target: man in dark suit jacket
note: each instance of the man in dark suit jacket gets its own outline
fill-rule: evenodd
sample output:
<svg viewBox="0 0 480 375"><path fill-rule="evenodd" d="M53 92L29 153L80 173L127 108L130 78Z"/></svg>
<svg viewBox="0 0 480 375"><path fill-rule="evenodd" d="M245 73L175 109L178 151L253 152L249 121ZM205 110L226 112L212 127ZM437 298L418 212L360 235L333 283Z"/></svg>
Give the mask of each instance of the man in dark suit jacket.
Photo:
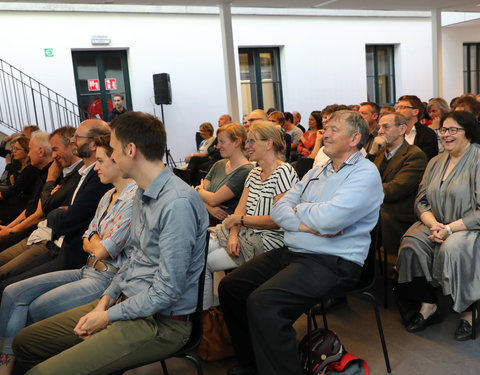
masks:
<svg viewBox="0 0 480 375"><path fill-rule="evenodd" d="M72 196L63 203L63 205L51 211L47 216L47 227L52 230L51 240L46 245L49 250L25 262L8 274L0 284L0 293L10 284L37 275L63 269L79 268L85 264L88 254L82 250L82 236L93 217L99 201L106 191L113 187L109 184L105 185L101 183L94 168L96 147L94 141L95 137L109 134L109 128L103 120L91 119L81 123L71 140L75 153L83 159L84 165L79 171L81 177Z"/></svg>
<svg viewBox="0 0 480 375"><path fill-rule="evenodd" d="M381 207L380 215L382 238L382 243L386 251L394 254L398 252L401 237L416 219L414 213L414 202L420 182L427 164L426 155L417 146L408 144L405 140L405 133L408 126L407 120L401 115L397 113L391 113L383 116L380 120L378 134L373 143L371 151L376 152L376 156L374 162L379 169L382 180L384 195L384 201Z"/></svg>
<svg viewBox="0 0 480 375"><path fill-rule="evenodd" d="M422 102L417 96L411 95L405 95L400 97L395 107L396 112L402 114L407 119L408 125L405 135L405 139L409 144L413 144L419 147L426 155L428 160L429 160L438 154L438 141L435 132L427 126L423 125L419 122L422 119L425 109Z"/></svg>

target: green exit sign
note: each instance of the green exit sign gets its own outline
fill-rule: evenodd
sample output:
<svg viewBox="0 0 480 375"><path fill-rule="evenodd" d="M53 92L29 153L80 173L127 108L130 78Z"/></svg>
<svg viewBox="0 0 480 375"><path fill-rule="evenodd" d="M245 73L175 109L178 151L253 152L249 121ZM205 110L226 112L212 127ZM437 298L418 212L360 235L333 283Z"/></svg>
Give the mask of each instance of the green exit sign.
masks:
<svg viewBox="0 0 480 375"><path fill-rule="evenodd" d="M44 49L45 57L54 57L54 55L53 48L46 48Z"/></svg>

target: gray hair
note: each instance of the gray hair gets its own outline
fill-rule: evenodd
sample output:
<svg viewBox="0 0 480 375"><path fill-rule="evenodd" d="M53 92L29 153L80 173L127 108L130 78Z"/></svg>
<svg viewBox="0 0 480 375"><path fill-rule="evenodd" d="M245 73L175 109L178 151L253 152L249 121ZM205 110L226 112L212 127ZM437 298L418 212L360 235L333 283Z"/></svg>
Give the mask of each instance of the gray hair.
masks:
<svg viewBox="0 0 480 375"><path fill-rule="evenodd" d="M357 145L359 151L366 143L368 139L369 133L369 126L367 122L359 112L350 110L341 110L333 113L333 114L329 121L330 123L335 120L338 121L345 121L349 135L353 135L355 133L359 133L361 136L361 138Z"/></svg>
<svg viewBox="0 0 480 375"><path fill-rule="evenodd" d="M399 125L404 125L408 126L408 122L406 118L401 114L396 112L388 112L384 114L380 117L382 118L386 116L393 116L394 118L394 125L397 127L401 126Z"/></svg>
<svg viewBox="0 0 480 375"><path fill-rule="evenodd" d="M49 157L52 153L51 146L49 141L50 137L50 134L46 132L40 131L36 131L31 134L31 140L34 140L37 145L43 147L45 151L45 152Z"/></svg>

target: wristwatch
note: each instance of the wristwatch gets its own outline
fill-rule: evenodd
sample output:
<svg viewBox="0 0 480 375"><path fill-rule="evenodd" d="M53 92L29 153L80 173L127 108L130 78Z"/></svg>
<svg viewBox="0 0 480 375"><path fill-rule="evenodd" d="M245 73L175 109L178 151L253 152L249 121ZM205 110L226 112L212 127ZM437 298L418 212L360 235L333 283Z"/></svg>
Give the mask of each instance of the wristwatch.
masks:
<svg viewBox="0 0 480 375"><path fill-rule="evenodd" d="M447 231L448 235L452 235L453 233L453 232L448 224L445 228Z"/></svg>

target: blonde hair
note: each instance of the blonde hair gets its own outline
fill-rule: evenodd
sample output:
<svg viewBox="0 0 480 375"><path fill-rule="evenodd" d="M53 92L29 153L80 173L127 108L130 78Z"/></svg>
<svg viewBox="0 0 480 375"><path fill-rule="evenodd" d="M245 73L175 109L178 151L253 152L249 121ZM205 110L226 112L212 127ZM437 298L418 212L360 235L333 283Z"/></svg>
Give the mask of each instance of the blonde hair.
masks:
<svg viewBox="0 0 480 375"><path fill-rule="evenodd" d="M247 135L247 133L244 126L243 126L238 123L230 123L220 127L217 131L217 138L219 134L223 132L227 134L228 138L233 142L236 140L240 140L240 148L243 152L245 149L245 143Z"/></svg>
<svg viewBox="0 0 480 375"><path fill-rule="evenodd" d="M284 160L285 158L285 152L286 146L284 138L282 131L270 122L268 121L254 121L249 130L255 140L272 140L275 154L279 159Z"/></svg>
<svg viewBox="0 0 480 375"><path fill-rule="evenodd" d="M205 131L209 133L211 137L214 133L214 129L211 123L207 122L203 122L199 127L199 128L201 131Z"/></svg>

